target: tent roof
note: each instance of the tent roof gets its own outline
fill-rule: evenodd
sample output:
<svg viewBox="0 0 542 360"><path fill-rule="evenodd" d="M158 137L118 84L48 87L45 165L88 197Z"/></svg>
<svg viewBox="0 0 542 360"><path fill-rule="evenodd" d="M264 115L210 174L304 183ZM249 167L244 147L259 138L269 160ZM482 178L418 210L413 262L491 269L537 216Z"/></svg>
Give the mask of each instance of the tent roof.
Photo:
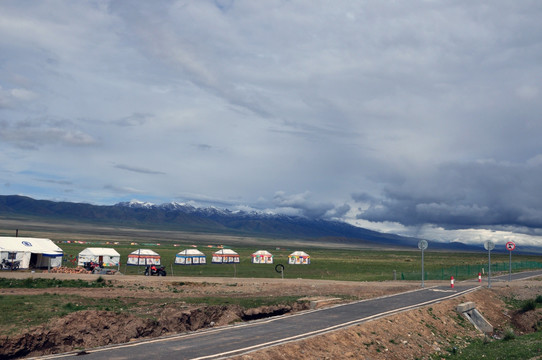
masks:
<svg viewBox="0 0 542 360"><path fill-rule="evenodd" d="M148 249L139 249L130 253L130 255L136 255L148 256L150 255L155 256L159 256L159 254L152 250Z"/></svg>
<svg viewBox="0 0 542 360"><path fill-rule="evenodd" d="M86 248L80 252L79 255L84 255L101 256L105 255L108 256L120 256L120 255L115 249L109 248Z"/></svg>
<svg viewBox="0 0 542 360"><path fill-rule="evenodd" d="M288 256L302 256L306 257L310 256L306 253L302 251L296 251L292 253Z"/></svg>
<svg viewBox="0 0 542 360"><path fill-rule="evenodd" d="M0 237L0 251L27 252L50 255L63 255L63 250L52 242L50 239L42 238L13 237Z"/></svg>
<svg viewBox="0 0 542 360"><path fill-rule="evenodd" d="M183 256L187 256L191 255L196 256L202 256L206 255L202 252L196 249L187 249L178 253L177 255Z"/></svg>
<svg viewBox="0 0 542 360"><path fill-rule="evenodd" d="M273 255L269 252L265 250L259 250L255 252L251 255L262 255L271 256Z"/></svg>
<svg viewBox="0 0 542 360"><path fill-rule="evenodd" d="M239 255L236 252L230 249L222 249L218 251L213 254L220 255Z"/></svg>

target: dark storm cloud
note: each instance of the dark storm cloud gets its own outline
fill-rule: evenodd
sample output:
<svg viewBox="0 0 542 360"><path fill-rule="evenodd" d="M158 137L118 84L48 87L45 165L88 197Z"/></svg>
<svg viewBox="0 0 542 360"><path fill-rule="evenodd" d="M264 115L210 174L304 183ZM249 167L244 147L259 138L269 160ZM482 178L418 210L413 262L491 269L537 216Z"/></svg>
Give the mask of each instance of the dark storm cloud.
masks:
<svg viewBox="0 0 542 360"><path fill-rule="evenodd" d="M288 212L287 209L294 210L296 214L313 219L329 219L334 218L338 219L343 217L350 209L350 207L347 203L336 207L332 202L315 202L311 200L311 194L308 192L297 194L293 194L289 195L282 191L275 192L273 199L273 203L276 207L275 211L280 212Z"/></svg>
<svg viewBox="0 0 542 360"><path fill-rule="evenodd" d="M414 176L401 182L388 183L379 198L362 194L351 196L355 201L369 204L369 206L358 218L373 221L391 221L410 226L433 224L447 228L494 226L533 227L542 227L542 203L539 198L542 194L542 182L536 179L542 179L542 165L537 162L520 165L490 161L464 164L452 163L440 165L433 171L424 175Z"/></svg>

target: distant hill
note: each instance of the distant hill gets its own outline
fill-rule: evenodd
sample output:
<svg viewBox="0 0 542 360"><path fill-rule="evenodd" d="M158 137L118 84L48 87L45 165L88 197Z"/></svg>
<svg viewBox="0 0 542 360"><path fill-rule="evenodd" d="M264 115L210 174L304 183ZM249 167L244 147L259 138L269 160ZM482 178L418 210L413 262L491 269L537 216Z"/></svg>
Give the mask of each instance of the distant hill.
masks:
<svg viewBox="0 0 542 360"><path fill-rule="evenodd" d="M255 237L320 241L329 243L366 245L371 246L402 247L416 248L418 239L383 233L354 226L343 222L255 212L235 211L213 208L198 208L187 204L177 203L169 203L158 205L139 202L125 202L107 206L101 206L82 203L60 202L33 199L25 196L12 195L8 196L0 196L0 218L23 218L31 220L43 220L55 222L77 222L121 226L138 228L213 233ZM440 244L435 248L469 250L470 246L453 242L452 244Z"/></svg>

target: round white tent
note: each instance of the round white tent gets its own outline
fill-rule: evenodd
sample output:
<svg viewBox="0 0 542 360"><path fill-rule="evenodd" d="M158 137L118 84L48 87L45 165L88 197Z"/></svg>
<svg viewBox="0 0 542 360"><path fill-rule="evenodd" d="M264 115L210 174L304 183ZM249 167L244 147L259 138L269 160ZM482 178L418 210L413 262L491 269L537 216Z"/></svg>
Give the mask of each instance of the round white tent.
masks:
<svg viewBox="0 0 542 360"><path fill-rule="evenodd" d="M160 265L160 255L154 251L149 249L139 249L129 253L127 261L127 265L132 265L136 266L141 265L145 266L148 265Z"/></svg>
<svg viewBox="0 0 542 360"><path fill-rule="evenodd" d="M273 264L273 255L269 252L265 250L258 250L251 255L251 260L253 264Z"/></svg>
<svg viewBox="0 0 542 360"><path fill-rule="evenodd" d="M105 266L120 266L120 254L115 250L111 248L86 248L78 254L78 266L84 266L86 263L91 261L97 263L102 264Z"/></svg>
<svg viewBox="0 0 542 360"><path fill-rule="evenodd" d="M200 251L196 249L186 249L176 254L175 260L175 264L180 265L201 265L206 264L206 258L205 254Z"/></svg>
<svg viewBox="0 0 542 360"><path fill-rule="evenodd" d="M306 264L306 265L310 264L310 256L306 253L302 251L295 251L288 256L288 263L291 264Z"/></svg>
<svg viewBox="0 0 542 360"><path fill-rule="evenodd" d="M240 263L240 258L238 254L234 251L230 249L222 249L218 251L214 253L213 252L212 262L217 264Z"/></svg>

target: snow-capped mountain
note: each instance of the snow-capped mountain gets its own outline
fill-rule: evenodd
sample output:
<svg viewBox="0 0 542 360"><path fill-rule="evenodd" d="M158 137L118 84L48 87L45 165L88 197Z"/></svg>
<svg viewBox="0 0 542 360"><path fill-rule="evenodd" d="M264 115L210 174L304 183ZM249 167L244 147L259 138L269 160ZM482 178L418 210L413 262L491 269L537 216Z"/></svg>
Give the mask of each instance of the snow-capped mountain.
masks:
<svg viewBox="0 0 542 360"><path fill-rule="evenodd" d="M256 236L262 238L274 238L302 240L307 239L315 240L322 239L327 242L348 243L366 243L375 245L416 246L417 239L382 233L357 227L343 222L267 213L263 212L221 209L213 207L201 208L185 203L169 203L157 205L151 203L135 201L119 203L111 206L101 206L82 203L60 202L45 200L35 200L26 196L11 195L9 196L0 196L0 216L13 216L59 222L77 222L139 228L158 229L170 231L184 231L235 235L240 236Z"/></svg>
<svg viewBox="0 0 542 360"><path fill-rule="evenodd" d="M188 203L172 202L159 204L155 204L148 202L143 202L135 200L128 202L121 202L114 205L115 206L126 207L134 209L155 209L169 211L176 211L188 214L196 214L204 216L234 216L238 217L257 216L264 218L275 217L283 218L288 216L277 214L271 214L267 212L254 210L249 212L241 210L237 210L233 211L228 209L221 209L213 206L207 207L197 207Z"/></svg>

